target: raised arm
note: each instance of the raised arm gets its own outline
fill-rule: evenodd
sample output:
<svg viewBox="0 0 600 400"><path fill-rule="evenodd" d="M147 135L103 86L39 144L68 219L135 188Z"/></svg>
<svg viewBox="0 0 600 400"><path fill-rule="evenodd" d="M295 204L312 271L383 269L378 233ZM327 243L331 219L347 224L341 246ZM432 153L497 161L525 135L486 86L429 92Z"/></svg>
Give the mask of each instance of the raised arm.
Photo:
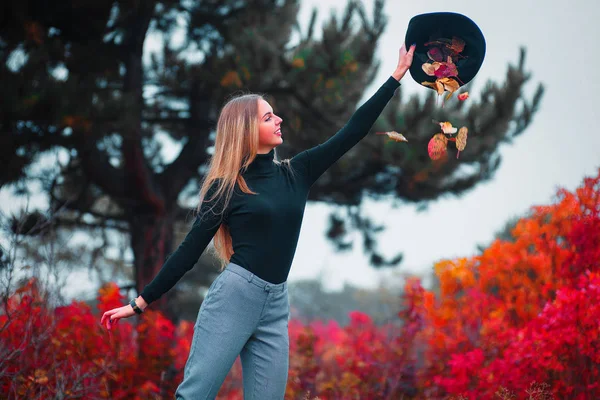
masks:
<svg viewBox="0 0 600 400"><path fill-rule="evenodd" d="M365 137L399 86L399 82L411 65L414 51L414 45L407 52L404 45L400 50L398 66L394 72L372 97L356 110L344 127L326 141L297 155L292 161L304 164L308 173L308 179L310 184L314 183L322 174L342 156Z"/></svg>
<svg viewBox="0 0 600 400"><path fill-rule="evenodd" d="M140 295L146 306L159 298L168 291L180 280L182 276L194 266L216 233L221 224L222 218L219 206L213 207L215 202L203 202L200 212L191 229L178 247L168 258L159 272L151 282L145 286ZM210 199L212 192L211 190L205 198Z"/></svg>

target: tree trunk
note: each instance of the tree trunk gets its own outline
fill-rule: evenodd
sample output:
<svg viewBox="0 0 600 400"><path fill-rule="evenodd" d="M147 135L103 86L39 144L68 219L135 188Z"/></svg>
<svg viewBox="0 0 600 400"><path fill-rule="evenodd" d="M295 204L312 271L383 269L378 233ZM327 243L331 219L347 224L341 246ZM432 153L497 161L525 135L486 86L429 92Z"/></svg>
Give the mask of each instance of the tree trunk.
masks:
<svg viewBox="0 0 600 400"><path fill-rule="evenodd" d="M174 218L172 214L168 212L160 215L154 215L147 213L133 214L130 220L131 236L131 246L133 251L134 261L134 269L137 293L139 294L147 284L152 281L162 267L168 255L173 250L173 236ZM153 309L158 309L163 312L170 318L173 317L169 314L167 304L169 299L174 293L168 292L153 304Z"/></svg>

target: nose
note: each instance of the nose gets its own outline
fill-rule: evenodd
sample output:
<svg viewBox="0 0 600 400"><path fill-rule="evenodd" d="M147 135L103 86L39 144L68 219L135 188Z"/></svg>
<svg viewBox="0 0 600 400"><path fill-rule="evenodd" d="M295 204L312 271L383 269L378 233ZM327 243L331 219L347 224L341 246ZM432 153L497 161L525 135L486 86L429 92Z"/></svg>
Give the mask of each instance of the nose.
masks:
<svg viewBox="0 0 600 400"><path fill-rule="evenodd" d="M278 125L282 123L283 121L283 119L281 117L277 116L276 117L277 119L277 123Z"/></svg>

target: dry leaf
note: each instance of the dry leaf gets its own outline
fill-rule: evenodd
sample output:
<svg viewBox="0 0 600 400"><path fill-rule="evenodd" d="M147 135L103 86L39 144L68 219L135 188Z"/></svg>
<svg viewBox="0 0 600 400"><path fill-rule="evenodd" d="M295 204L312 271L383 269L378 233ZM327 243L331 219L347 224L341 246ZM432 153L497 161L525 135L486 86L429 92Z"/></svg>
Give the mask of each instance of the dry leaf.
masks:
<svg viewBox="0 0 600 400"><path fill-rule="evenodd" d="M443 60L443 51L436 47L435 47L431 49L427 52L427 57L433 61L435 61L439 62Z"/></svg>
<svg viewBox="0 0 600 400"><path fill-rule="evenodd" d="M459 83L455 80L451 78L440 78L439 80L443 85L445 90L450 91L448 92L453 93L459 89L460 87Z"/></svg>
<svg viewBox="0 0 600 400"><path fill-rule="evenodd" d="M458 75L457 67L453 64L444 63L440 63L440 65L436 70L435 68L434 75L438 78L444 78L453 77Z"/></svg>
<svg viewBox="0 0 600 400"><path fill-rule="evenodd" d="M462 92L464 93L460 93L457 97L459 101L464 101L469 98L469 93L467 92Z"/></svg>
<svg viewBox="0 0 600 400"><path fill-rule="evenodd" d="M451 49L457 53L461 53L464 49L465 45L465 42L461 39L456 37L453 37L452 40L452 44L450 45L450 49Z"/></svg>
<svg viewBox="0 0 600 400"><path fill-rule="evenodd" d="M461 127L456 138L455 144L458 151L457 154L457 158L458 158L461 151L463 152L466 147L468 132L468 128L466 127Z"/></svg>
<svg viewBox="0 0 600 400"><path fill-rule="evenodd" d="M442 82L439 79L435 81L437 92L439 95L443 94L444 90L444 86Z"/></svg>
<svg viewBox="0 0 600 400"><path fill-rule="evenodd" d="M452 126L452 124L451 123L446 121L447 122L440 122L439 124L444 134L453 134L457 132L457 128Z"/></svg>
<svg viewBox="0 0 600 400"><path fill-rule="evenodd" d="M437 91L438 95L439 95L443 94L444 90L444 87L442 83L441 83L439 80L439 79L434 82L428 82L426 81L422 82L422 85L430 87Z"/></svg>
<svg viewBox="0 0 600 400"><path fill-rule="evenodd" d="M425 43L424 46L429 46L436 45L449 50L455 54L461 53L464 49L466 43L461 39L457 37L454 37L450 40L445 38L441 38Z"/></svg>
<svg viewBox="0 0 600 400"><path fill-rule="evenodd" d="M437 45L448 48L450 47L452 43L451 40L444 38L438 38L440 39L430 41L423 44L427 47L433 45Z"/></svg>
<svg viewBox="0 0 600 400"><path fill-rule="evenodd" d="M435 76L436 68L434 64L430 63L424 63L422 66L423 71L428 75L431 76Z"/></svg>
<svg viewBox="0 0 600 400"><path fill-rule="evenodd" d="M453 93L459 89L460 87L459 83L455 80L451 78L439 78L438 80L443 86L445 90L449 92L448 96L446 97L446 101L447 100L451 97Z"/></svg>
<svg viewBox="0 0 600 400"><path fill-rule="evenodd" d="M455 77L459 74L456 66L453 62L451 57L447 57L447 62L441 62L437 61L430 63L422 63L422 69L427 75L432 76L439 78Z"/></svg>
<svg viewBox="0 0 600 400"><path fill-rule="evenodd" d="M393 131L390 131L386 132L376 132L376 134L383 134L387 135L390 139L395 141L398 142L408 142L408 140L400 133Z"/></svg>
<svg viewBox="0 0 600 400"><path fill-rule="evenodd" d="M433 160L437 160L446 154L447 150L447 143L448 141L444 134L438 133L431 138L428 144L428 151L429 157Z"/></svg>

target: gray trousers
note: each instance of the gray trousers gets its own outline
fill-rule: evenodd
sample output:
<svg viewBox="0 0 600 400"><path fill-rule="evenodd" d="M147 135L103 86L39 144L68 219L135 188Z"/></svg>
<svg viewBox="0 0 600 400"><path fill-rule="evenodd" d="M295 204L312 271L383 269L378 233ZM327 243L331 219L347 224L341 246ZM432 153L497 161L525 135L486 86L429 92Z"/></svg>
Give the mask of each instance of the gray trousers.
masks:
<svg viewBox="0 0 600 400"><path fill-rule="evenodd" d="M273 284L259 278L241 266L230 263L211 285L199 311L189 355L184 371L184 377L175 394L177 400L194 400L215 399L222 384L238 355L241 357L245 400L280 400L284 398L288 374L289 354L288 320L289 310L287 283Z"/></svg>

